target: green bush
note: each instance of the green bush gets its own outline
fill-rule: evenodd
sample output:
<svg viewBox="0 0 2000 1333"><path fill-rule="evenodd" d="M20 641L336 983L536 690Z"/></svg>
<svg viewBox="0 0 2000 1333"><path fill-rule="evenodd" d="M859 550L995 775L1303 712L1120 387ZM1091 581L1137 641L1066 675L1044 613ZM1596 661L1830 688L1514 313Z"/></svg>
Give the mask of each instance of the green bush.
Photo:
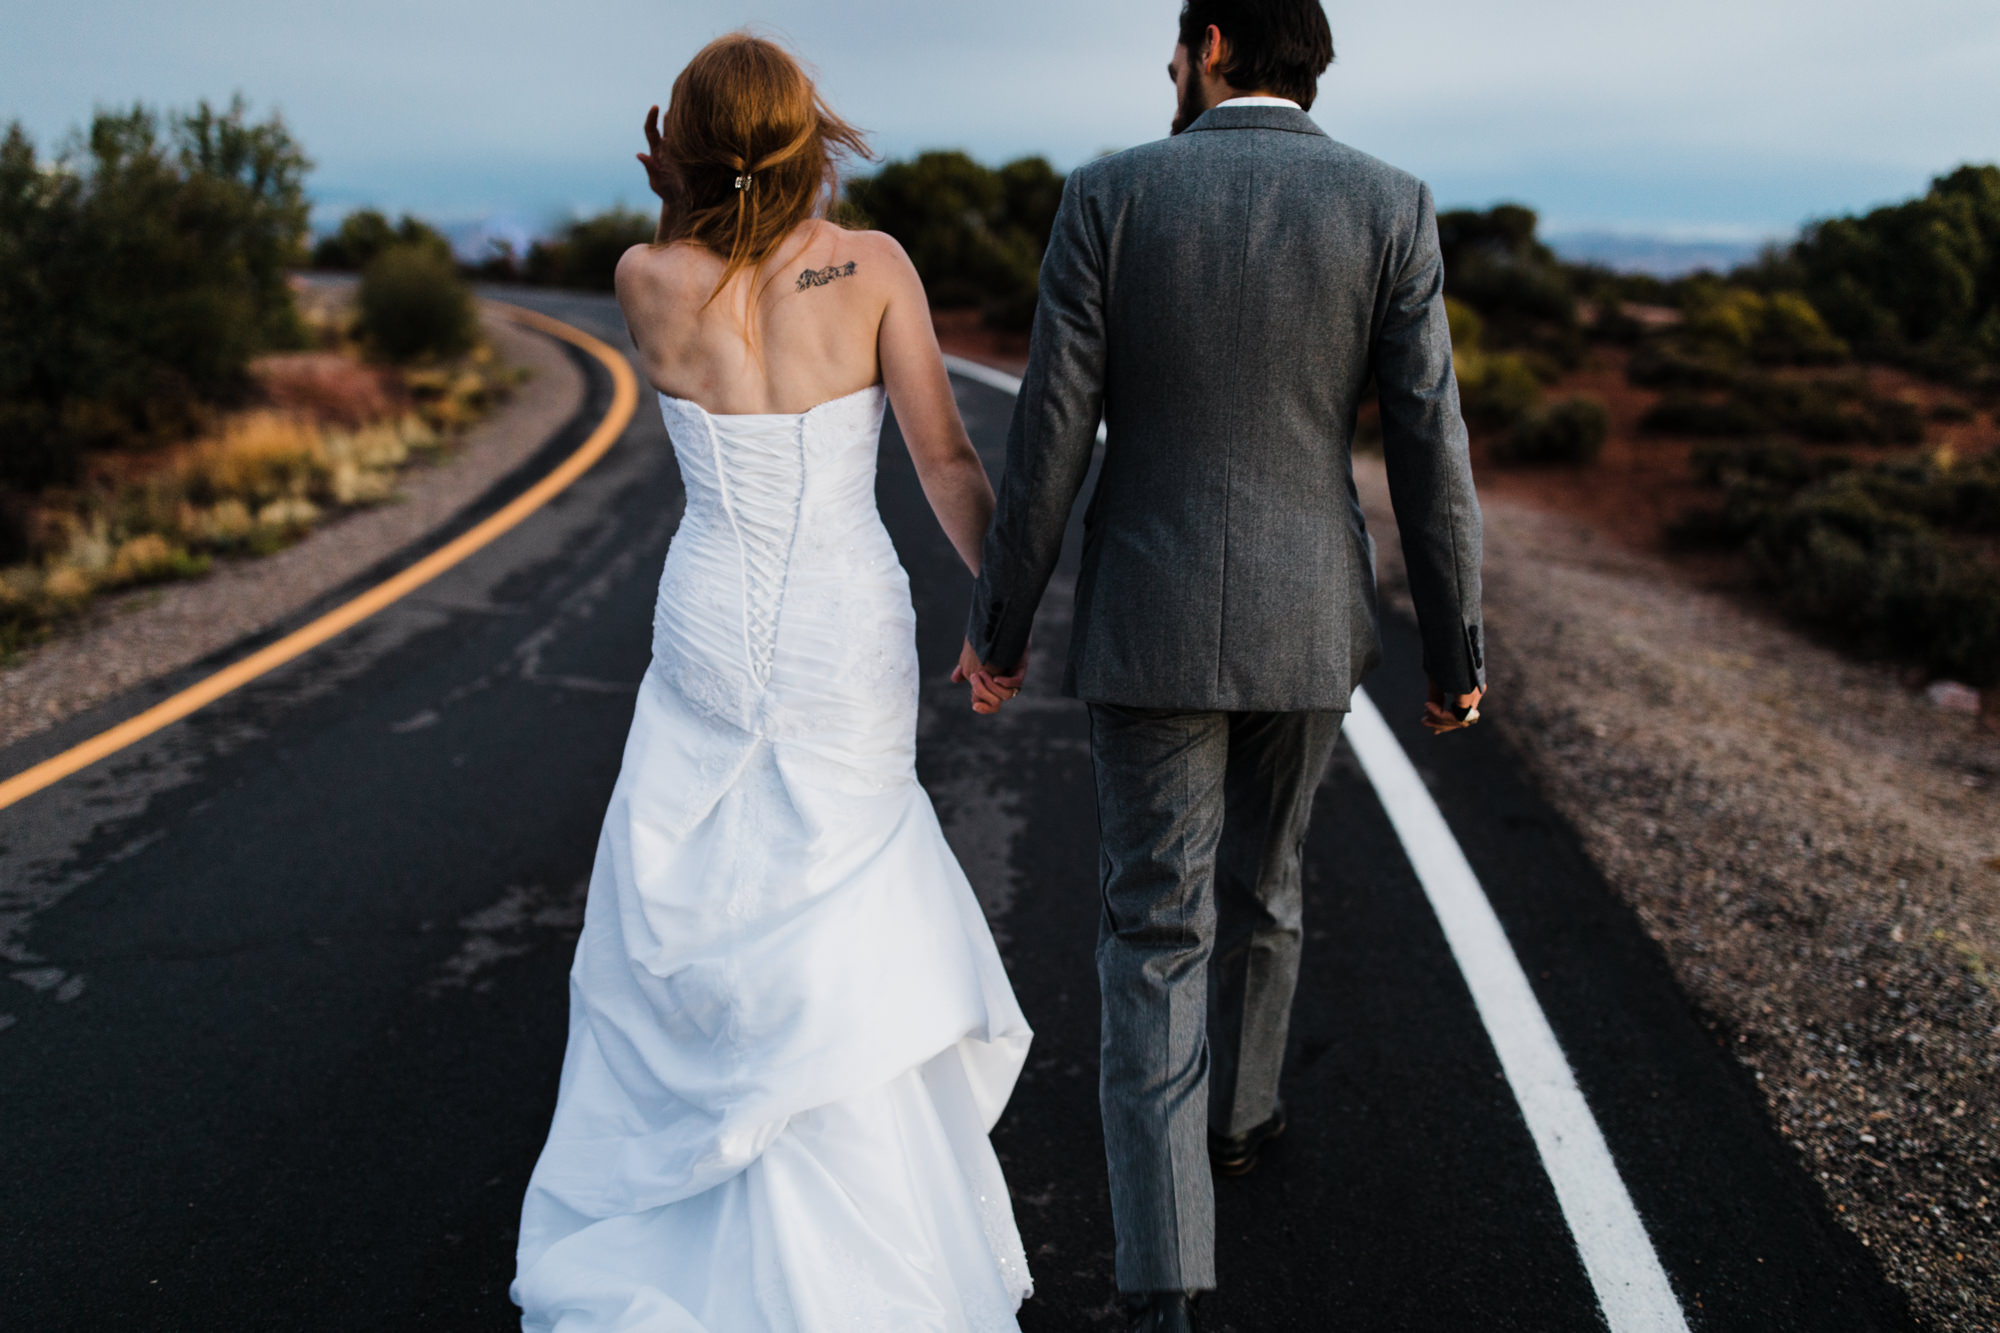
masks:
<svg viewBox="0 0 2000 1333"><path fill-rule="evenodd" d="M1669 392L1641 417L1641 429L1656 433L1715 438L1739 438L1782 432L1815 443L1919 444L1925 433L1924 414L1920 406L1903 400L1877 397L1859 377L1824 377L1799 380L1746 372L1734 378L1727 393L1716 397L1678 389Z"/></svg>
<svg viewBox="0 0 2000 1333"><path fill-rule="evenodd" d="M1750 540L1748 550L1768 586L1793 613L1836 634L1844 642L1871 656L1915 656L1933 673L1985 686L2000 678L2000 578L1915 518L1881 507L1850 474L1775 511Z"/></svg>
<svg viewBox="0 0 2000 1333"><path fill-rule="evenodd" d="M248 386L247 363L259 351L302 344L303 331L288 284L288 270L301 260L307 213L302 183L309 164L278 118L253 123L240 99L221 112L202 102L193 112L160 115L143 107L98 114L75 146L45 162L17 123L0 140L0 489L34 490L73 479L88 450L150 445L191 432L212 405L240 398ZM0 561L11 557L21 534L0 531Z"/></svg>
<svg viewBox="0 0 2000 1333"><path fill-rule="evenodd" d="M1683 392L1675 392L1665 396L1642 415L1639 424L1641 430L1651 433L1717 438L1741 437L1762 434L1770 428L1770 421L1762 413L1734 398L1714 400Z"/></svg>
<svg viewBox="0 0 2000 1333"><path fill-rule="evenodd" d="M452 257L451 246L446 237L420 220L407 213L393 226L382 213L373 209L361 209L349 213L334 232L322 238L315 248L312 260L317 268L359 272L384 250L396 245L412 245L429 249L449 261Z"/></svg>
<svg viewBox="0 0 2000 1333"><path fill-rule="evenodd" d="M477 338L477 326L471 291L450 260L428 246L399 244L382 251L364 268L359 286L357 330L380 356L398 363L429 357L445 358L470 350Z"/></svg>
<svg viewBox="0 0 2000 1333"><path fill-rule="evenodd" d="M656 233L658 217L620 206L567 224L555 237L534 242L523 264L523 277L532 283L590 290L612 291L618 260L634 245L651 243Z"/></svg>
<svg viewBox="0 0 2000 1333"><path fill-rule="evenodd" d="M1677 341L1729 363L1749 359L1765 364L1825 365L1841 363L1851 356L1847 344L1829 331L1816 309L1796 292L1777 292L1767 295L1743 286L1722 286L1717 280L1691 281L1684 297L1687 320L1675 336Z"/></svg>
<svg viewBox="0 0 2000 1333"><path fill-rule="evenodd" d="M1724 488L1721 505L1683 515L1670 534L1682 545L1745 550L1764 585L1790 613L1865 655L1915 661L1934 673L1984 685L2000 681L2000 575L1969 539L2000 532L2000 453L1963 463L1946 455L1860 467L1839 456L1806 456L1790 445L1763 444L1697 451L1693 459L1697 478Z"/></svg>
<svg viewBox="0 0 2000 1333"><path fill-rule="evenodd" d="M1764 269L1766 279L1795 283L1837 333L1873 355L1920 360L1935 370L1965 375L2000 361L2000 165L1966 165L1935 179L1924 196L1861 215L1828 219L1809 227L1792 250Z"/></svg>
<svg viewBox="0 0 2000 1333"><path fill-rule="evenodd" d="M1493 445L1492 457L1500 463L1581 465L1594 462L1601 450L1609 428L1609 415L1603 403L1587 397L1573 397L1528 416Z"/></svg>
<svg viewBox="0 0 2000 1333"><path fill-rule="evenodd" d="M1538 217L1532 210L1515 204L1503 204L1486 211L1460 210L1439 213L1437 222L1447 295L1477 310L1489 327L1492 345L1517 350L1534 349L1564 366L1574 366L1584 347L1577 311L1578 280L1591 281L1591 273L1568 270L1536 236Z"/></svg>
<svg viewBox="0 0 2000 1333"><path fill-rule="evenodd" d="M1542 383L1523 356L1509 352L1485 352L1469 348L1455 356L1463 414L1471 424L1491 429L1505 429L1523 421L1539 408L1542 398Z"/></svg>
<svg viewBox="0 0 2000 1333"><path fill-rule="evenodd" d="M1627 362L1627 378L1635 386L1662 389L1713 389L1733 387L1744 373L1744 359L1719 353L1713 348L1691 349L1672 340L1655 336L1642 343Z"/></svg>
<svg viewBox="0 0 2000 1333"><path fill-rule="evenodd" d="M927 152L907 161L889 161L875 175L852 180L844 197L852 218L894 236L909 254L935 306L978 307L994 327L1024 331L1032 322L1041 260L1061 197L1063 178L1042 157L1023 158L991 170L961 152Z"/></svg>
<svg viewBox="0 0 2000 1333"><path fill-rule="evenodd" d="M1690 466L1698 481L1708 486L1725 486L1747 481L1778 484L1788 493L1812 481L1852 468L1852 460L1843 454L1806 453L1793 445L1766 440L1734 445L1707 444L1695 447L1690 456Z"/></svg>

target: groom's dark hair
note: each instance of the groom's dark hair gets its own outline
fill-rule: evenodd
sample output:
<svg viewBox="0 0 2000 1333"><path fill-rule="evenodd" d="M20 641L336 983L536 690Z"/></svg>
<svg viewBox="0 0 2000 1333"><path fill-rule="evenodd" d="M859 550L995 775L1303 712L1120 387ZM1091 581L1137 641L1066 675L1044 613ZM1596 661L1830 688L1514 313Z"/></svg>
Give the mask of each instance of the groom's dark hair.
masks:
<svg viewBox="0 0 2000 1333"><path fill-rule="evenodd" d="M1202 53L1206 28L1214 24L1229 43L1229 59L1218 71L1231 87L1247 91L1260 90L1292 99L1308 110L1315 100L1318 78L1334 59L1334 45L1321 0L1184 0L1180 21L1180 41L1194 58Z"/></svg>

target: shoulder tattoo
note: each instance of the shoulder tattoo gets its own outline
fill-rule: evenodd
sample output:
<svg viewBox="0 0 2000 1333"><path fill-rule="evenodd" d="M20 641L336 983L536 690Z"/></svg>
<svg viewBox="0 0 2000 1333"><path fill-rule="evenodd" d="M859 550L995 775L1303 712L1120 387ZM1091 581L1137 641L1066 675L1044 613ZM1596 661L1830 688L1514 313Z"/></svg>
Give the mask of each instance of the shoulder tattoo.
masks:
<svg viewBox="0 0 2000 1333"><path fill-rule="evenodd" d="M857 268L856 262L850 261L843 265L834 265L819 269L810 269L800 272L795 290L803 292L816 287L824 286L840 278L854 275Z"/></svg>

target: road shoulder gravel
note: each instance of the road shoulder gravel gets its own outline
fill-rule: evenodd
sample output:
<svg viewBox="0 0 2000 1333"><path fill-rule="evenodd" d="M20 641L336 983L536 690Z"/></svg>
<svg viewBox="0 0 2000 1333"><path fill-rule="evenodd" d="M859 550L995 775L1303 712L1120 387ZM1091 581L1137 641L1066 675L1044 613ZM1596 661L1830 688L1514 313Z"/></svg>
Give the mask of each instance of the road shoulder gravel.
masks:
<svg viewBox="0 0 2000 1333"><path fill-rule="evenodd" d="M1847 660L1726 594L1696 588L1667 561L1630 550L1575 519L1504 500L1488 500L1486 572L1494 719L1529 762L1545 795L1577 828L1593 861L1644 922L1710 1031L1750 1070L1774 1122L1838 1215L1935 1329L2000 1329L2000 1002L2000 847L1992 791L2000 779L2000 738L1974 718L1941 712L1888 671ZM1384 594L1407 602L1380 458L1356 460L1362 497L1384 557Z"/></svg>

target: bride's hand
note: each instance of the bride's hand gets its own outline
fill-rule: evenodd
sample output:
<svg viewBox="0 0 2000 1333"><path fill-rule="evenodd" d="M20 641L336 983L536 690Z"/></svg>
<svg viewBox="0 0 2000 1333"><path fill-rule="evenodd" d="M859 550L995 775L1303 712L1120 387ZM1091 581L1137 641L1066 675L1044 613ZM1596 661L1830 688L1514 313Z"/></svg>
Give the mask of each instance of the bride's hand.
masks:
<svg viewBox="0 0 2000 1333"><path fill-rule="evenodd" d="M664 139L659 130L659 108L656 104L650 108L644 123L644 131L649 151L635 155L646 171L650 188L662 201L670 204L680 197L682 190L678 174L665 152Z"/></svg>
<svg viewBox="0 0 2000 1333"><path fill-rule="evenodd" d="M967 684L971 687L973 708L976 713L991 715L1020 692L1026 673L1029 653L1025 648L1021 660L1010 673L1000 674L982 662L968 640L963 644L960 659L951 676L952 683Z"/></svg>
<svg viewBox="0 0 2000 1333"><path fill-rule="evenodd" d="M1441 688L1433 681L1428 683L1428 695L1421 723L1436 736L1471 726L1480 719L1480 707L1486 692L1483 686L1468 694L1447 697Z"/></svg>

